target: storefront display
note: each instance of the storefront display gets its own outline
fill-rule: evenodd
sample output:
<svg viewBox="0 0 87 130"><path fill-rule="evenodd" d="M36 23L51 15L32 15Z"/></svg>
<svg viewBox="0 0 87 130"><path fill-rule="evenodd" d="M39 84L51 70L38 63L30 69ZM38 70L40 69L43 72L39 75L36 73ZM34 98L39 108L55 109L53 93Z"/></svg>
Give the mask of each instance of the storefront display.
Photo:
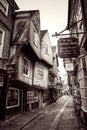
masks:
<svg viewBox="0 0 87 130"><path fill-rule="evenodd" d="M19 89L13 88L9 88L7 95L6 106L6 108L10 108L19 106Z"/></svg>
<svg viewBox="0 0 87 130"><path fill-rule="evenodd" d="M28 104L30 108L28 109L33 109L38 107L38 92L36 91L28 91L27 94L27 104Z"/></svg>

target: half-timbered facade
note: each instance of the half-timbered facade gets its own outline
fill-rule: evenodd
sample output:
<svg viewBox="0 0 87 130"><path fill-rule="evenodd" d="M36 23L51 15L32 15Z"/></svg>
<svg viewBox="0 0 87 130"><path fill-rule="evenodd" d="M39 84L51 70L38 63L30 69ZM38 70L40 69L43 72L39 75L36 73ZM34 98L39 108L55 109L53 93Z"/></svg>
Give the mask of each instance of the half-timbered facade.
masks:
<svg viewBox="0 0 87 130"><path fill-rule="evenodd" d="M11 78L8 83L9 84L9 88L7 96L7 110L8 114L14 111L14 113L17 112L22 112L28 110L33 109L33 105L32 104L34 101L34 93L36 92L32 91L35 89L32 85L34 73L34 66L36 61L40 59L40 18L39 14L40 15L38 10L34 10L30 11L19 11L15 12L15 18L13 32L13 37L10 52L10 57L8 66L8 70L10 65L13 65L15 70L13 75L11 75ZM9 93L11 93L10 97L9 98ZM15 94L15 98L14 96ZM13 97L13 101L12 99Z"/></svg>
<svg viewBox="0 0 87 130"><path fill-rule="evenodd" d="M33 87L34 85L36 89L37 87L38 99L38 103L37 101L38 107L44 106L47 102L48 103L49 101L49 96L48 81L48 76L49 68L52 67L53 62L52 55L52 51L51 44L49 36L48 30L41 30L40 41L41 41L40 56L41 56L40 60L37 60L34 67L34 72Z"/></svg>

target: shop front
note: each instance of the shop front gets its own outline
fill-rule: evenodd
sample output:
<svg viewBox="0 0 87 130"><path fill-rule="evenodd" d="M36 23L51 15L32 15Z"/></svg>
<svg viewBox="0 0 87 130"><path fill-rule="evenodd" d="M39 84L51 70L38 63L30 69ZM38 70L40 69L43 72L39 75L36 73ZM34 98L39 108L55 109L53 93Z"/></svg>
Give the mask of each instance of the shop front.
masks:
<svg viewBox="0 0 87 130"><path fill-rule="evenodd" d="M38 91L34 90L30 90L32 91L27 91L27 110L32 110L39 107L39 95Z"/></svg>
<svg viewBox="0 0 87 130"><path fill-rule="evenodd" d="M9 87L8 91L7 89L6 103L6 118L12 116L19 113L17 112L20 112L20 93L19 89L13 87Z"/></svg>
<svg viewBox="0 0 87 130"><path fill-rule="evenodd" d="M15 81L11 81L10 85L7 89L6 100L6 111L5 109L6 113L6 118L8 118L16 115L27 110L26 101L27 103L27 88L26 84L24 84L18 80L13 80Z"/></svg>

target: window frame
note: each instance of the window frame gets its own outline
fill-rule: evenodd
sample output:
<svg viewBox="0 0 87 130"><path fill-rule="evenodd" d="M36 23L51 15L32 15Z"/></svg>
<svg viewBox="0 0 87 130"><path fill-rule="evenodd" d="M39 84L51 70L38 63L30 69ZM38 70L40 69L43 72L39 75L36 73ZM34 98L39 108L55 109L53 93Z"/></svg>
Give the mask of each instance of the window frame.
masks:
<svg viewBox="0 0 87 130"><path fill-rule="evenodd" d="M29 77L30 67L30 61L25 57L24 57L23 61L24 63L24 60L26 60L28 64L28 67L27 65L26 67L23 62L23 68L24 69L28 70L28 74L25 74L23 71L23 76L28 77Z"/></svg>

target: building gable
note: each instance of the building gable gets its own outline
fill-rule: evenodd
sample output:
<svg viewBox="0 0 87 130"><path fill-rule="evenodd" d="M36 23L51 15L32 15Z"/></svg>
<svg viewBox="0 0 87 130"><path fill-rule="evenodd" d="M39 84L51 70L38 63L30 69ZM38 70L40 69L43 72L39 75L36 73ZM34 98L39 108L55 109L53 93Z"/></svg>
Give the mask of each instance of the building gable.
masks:
<svg viewBox="0 0 87 130"><path fill-rule="evenodd" d="M51 44L49 35L48 30L44 30L42 31L41 32L41 59L45 61L47 64L52 65L52 58L53 58Z"/></svg>

